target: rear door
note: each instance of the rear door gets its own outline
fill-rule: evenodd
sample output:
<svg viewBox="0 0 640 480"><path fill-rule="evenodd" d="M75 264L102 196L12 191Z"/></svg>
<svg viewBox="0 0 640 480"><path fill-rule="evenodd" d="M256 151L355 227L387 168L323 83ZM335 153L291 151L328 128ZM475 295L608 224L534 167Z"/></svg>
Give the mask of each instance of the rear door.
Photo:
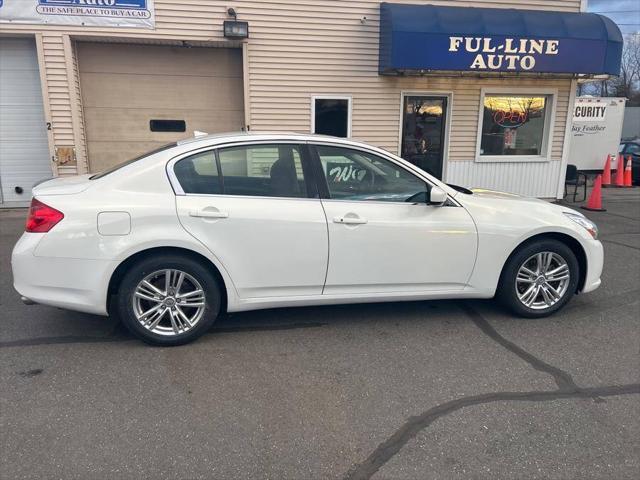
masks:
<svg viewBox="0 0 640 480"><path fill-rule="evenodd" d="M309 181L306 144L280 144L250 144L197 152L173 162L172 168L183 190L176 197L178 215L184 227L213 252L229 273L240 298L281 297L321 294L326 274L328 250L328 237L325 216L313 182Z"/></svg>
<svg viewBox="0 0 640 480"><path fill-rule="evenodd" d="M477 243L476 229L472 219L466 210L453 204L449 206L433 206L426 203L429 185L409 171L388 160L368 152L341 147L317 145L314 149L317 153L316 159L326 179L326 185L320 185L323 205L327 216L330 246L325 294L371 294L452 291L464 289L475 263Z"/></svg>

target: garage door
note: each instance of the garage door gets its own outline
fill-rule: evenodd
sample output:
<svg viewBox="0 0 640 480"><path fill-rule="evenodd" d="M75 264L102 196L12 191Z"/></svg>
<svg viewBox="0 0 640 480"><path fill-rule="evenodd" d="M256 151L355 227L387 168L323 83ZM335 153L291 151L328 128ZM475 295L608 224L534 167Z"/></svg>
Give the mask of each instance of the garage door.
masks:
<svg viewBox="0 0 640 480"><path fill-rule="evenodd" d="M100 43L78 43L77 48L90 171L100 171L169 142L192 135L195 129L209 133L241 130L244 120L242 64L241 49L198 48ZM151 131L152 120L154 130L179 129L184 121L186 132ZM177 122L157 122L157 120L174 120Z"/></svg>
<svg viewBox="0 0 640 480"><path fill-rule="evenodd" d="M31 187L38 181L52 176L38 64L34 39L0 38L0 205L5 206L16 206L31 201Z"/></svg>

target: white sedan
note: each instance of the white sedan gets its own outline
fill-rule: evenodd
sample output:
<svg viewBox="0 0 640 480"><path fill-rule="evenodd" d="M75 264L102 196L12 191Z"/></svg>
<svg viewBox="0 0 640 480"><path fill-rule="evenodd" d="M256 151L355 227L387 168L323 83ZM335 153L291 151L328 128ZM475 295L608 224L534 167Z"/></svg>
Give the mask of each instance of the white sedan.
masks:
<svg viewBox="0 0 640 480"><path fill-rule="evenodd" d="M498 298L518 316L543 317L561 309L575 293L592 291L599 286L604 253L594 224L576 211L547 202L503 193L465 189L445 184L413 165L379 148L338 138L288 134L230 134L189 139L165 147L98 175L53 179L36 186L25 231L12 252L14 286L26 303L38 303L102 315L117 314L132 333L150 344L171 345L187 343L203 334L221 313L277 307L453 298Z"/></svg>

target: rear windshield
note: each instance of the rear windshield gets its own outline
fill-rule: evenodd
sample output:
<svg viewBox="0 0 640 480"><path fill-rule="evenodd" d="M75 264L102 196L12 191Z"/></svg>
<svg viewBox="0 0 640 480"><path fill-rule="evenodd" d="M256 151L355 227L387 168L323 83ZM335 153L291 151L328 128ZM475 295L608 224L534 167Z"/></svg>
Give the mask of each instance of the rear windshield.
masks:
<svg viewBox="0 0 640 480"><path fill-rule="evenodd" d="M106 170L89 177L90 181L91 180L99 179L108 175L124 167L149 156L177 146L177 142L173 142L162 146L154 150L145 153L139 156L124 162L116 165Z"/></svg>

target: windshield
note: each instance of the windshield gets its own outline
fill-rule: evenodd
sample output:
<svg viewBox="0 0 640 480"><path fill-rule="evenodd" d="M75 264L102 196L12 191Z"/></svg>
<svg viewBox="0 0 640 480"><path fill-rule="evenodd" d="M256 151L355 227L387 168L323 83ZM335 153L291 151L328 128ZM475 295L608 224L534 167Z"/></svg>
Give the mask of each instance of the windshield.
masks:
<svg viewBox="0 0 640 480"><path fill-rule="evenodd" d="M118 164L108 169L94 175L88 178L91 180L99 179L112 173L124 167L149 156L174 147L178 144L175 142L173 142L162 146L154 150L145 153L132 159L126 161Z"/></svg>

